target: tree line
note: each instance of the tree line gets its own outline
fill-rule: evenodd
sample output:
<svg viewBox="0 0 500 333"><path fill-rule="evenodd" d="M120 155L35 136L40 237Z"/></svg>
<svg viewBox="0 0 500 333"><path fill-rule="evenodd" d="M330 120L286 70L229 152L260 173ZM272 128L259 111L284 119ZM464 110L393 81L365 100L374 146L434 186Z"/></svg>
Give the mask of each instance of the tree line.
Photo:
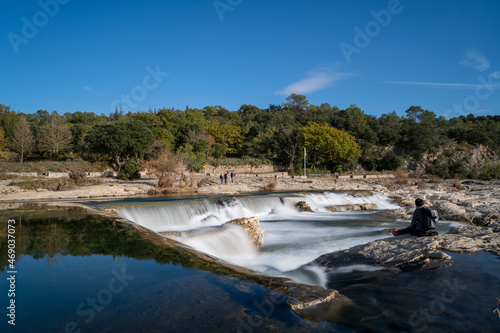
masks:
<svg viewBox="0 0 500 333"><path fill-rule="evenodd" d="M266 110L246 103L233 112L221 106L207 106L201 109L188 107L184 110L165 108L132 113L118 110L108 115L80 111L62 114L40 110L32 114L17 112L0 103L0 158L19 161L70 158L80 158L87 161L107 160L117 171L123 170L127 164L139 166L145 161L157 158L165 148L174 156L182 156L188 170L200 171L208 161L217 163L227 156L274 164L277 168L300 174L303 163L303 148L307 149L307 167L313 172L330 172L350 170L360 165L367 170L392 170L402 165L402 155L410 153L418 155L435 152L440 147L451 142L472 145L484 145L498 154L500 146L500 116L463 116L447 119L419 106L410 106L401 117L394 110L378 117L367 114L354 104L343 110L326 103L319 105L310 104L305 95L292 94L280 105L271 105ZM389 151L379 147L392 147Z"/></svg>

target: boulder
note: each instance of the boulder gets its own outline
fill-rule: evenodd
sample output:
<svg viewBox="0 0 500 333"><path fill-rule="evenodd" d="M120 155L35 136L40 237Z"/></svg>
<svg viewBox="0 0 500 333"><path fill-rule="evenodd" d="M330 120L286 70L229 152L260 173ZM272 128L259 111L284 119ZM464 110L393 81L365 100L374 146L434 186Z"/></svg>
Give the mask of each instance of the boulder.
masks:
<svg viewBox="0 0 500 333"><path fill-rule="evenodd" d="M259 222L258 217L252 217L248 218L242 218L231 220L225 224L233 224L240 225L248 234L252 242L256 247L258 249L262 247L264 239L264 230L260 226Z"/></svg>
<svg viewBox="0 0 500 333"><path fill-rule="evenodd" d="M466 213L466 211L465 207L459 206L453 203L446 201L437 204L432 208L434 208L438 210L439 216L445 219L447 215L462 215Z"/></svg>
<svg viewBox="0 0 500 333"><path fill-rule="evenodd" d="M221 206L225 206L230 207L236 204L236 198L232 197L234 198L225 197L215 198L215 203Z"/></svg>
<svg viewBox="0 0 500 333"><path fill-rule="evenodd" d="M336 212L346 210L351 210L355 211L364 210L376 210L377 208L376 204L368 203L364 203L362 204L339 205L336 205L324 207L329 211Z"/></svg>
<svg viewBox="0 0 500 333"><path fill-rule="evenodd" d="M295 204L296 209L300 212L313 212L313 211L305 201L300 201Z"/></svg>

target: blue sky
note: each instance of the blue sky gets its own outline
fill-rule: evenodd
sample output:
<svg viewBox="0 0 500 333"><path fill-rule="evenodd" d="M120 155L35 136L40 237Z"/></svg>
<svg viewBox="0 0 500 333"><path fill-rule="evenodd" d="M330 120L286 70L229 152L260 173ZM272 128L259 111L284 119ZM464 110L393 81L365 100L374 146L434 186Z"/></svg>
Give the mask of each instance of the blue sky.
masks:
<svg viewBox="0 0 500 333"><path fill-rule="evenodd" d="M40 109L62 113L80 111L109 114L120 104L125 112L167 107L183 109L187 106L201 108L208 105L220 105L235 111L243 104L252 104L262 108L282 103L289 93L305 94L311 104L329 103L343 109L355 103L368 114L377 116L394 111L401 115L410 105L419 105L447 118L472 113L477 116L500 114L500 0L461 1L387 0L381 1L299 0L175 0L171 1L149 0L140 1L124 0L49 0L33 1L1 0L0 5L0 103L24 113L32 113Z"/></svg>

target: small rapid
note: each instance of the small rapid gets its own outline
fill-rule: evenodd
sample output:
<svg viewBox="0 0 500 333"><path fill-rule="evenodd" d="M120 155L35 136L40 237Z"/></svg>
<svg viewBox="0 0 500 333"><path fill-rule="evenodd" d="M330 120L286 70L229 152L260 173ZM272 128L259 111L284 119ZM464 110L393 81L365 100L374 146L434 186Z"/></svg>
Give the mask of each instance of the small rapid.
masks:
<svg viewBox="0 0 500 333"><path fill-rule="evenodd" d="M223 201L209 198L194 200L171 201L164 204L124 208L117 211L120 216L157 232L197 230L212 227L214 232L203 233L191 232L176 239L199 251L238 265L247 267L272 276L285 276L300 282L325 286L328 277L321 267L305 265L323 254L347 248L388 236L381 231L397 222L376 216L375 211L352 211L330 212L325 208L334 205L369 203L376 204L379 210L399 207L388 198L380 194L363 195L355 193L340 193L326 192L289 195L244 196ZM245 231L238 226L224 224L232 219L257 216L264 231L264 244L260 250L256 250ZM293 205L300 201L305 201L315 212L298 212Z"/></svg>

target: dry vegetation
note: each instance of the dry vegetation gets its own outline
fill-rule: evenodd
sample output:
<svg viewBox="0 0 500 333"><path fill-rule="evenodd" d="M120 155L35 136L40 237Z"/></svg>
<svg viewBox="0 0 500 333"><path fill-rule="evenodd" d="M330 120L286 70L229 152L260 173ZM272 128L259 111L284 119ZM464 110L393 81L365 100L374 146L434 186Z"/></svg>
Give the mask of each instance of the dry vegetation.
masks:
<svg viewBox="0 0 500 333"><path fill-rule="evenodd" d="M180 157L174 154L167 148L165 148L161 152L156 159L151 160L146 163L146 168L157 176L159 180L157 186L163 189L173 187L179 175L181 175L185 169L185 165Z"/></svg>
<svg viewBox="0 0 500 333"><path fill-rule="evenodd" d="M267 191L270 192L275 190L277 185L276 182L272 181L270 182L268 182L262 189L263 191Z"/></svg>

